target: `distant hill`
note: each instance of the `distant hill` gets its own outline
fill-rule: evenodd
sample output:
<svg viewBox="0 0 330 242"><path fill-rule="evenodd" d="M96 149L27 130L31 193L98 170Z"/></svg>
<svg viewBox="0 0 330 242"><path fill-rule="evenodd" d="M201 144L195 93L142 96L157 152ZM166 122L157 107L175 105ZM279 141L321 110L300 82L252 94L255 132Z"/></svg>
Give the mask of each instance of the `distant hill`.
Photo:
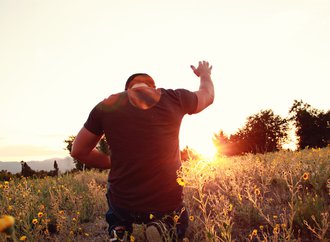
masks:
<svg viewBox="0 0 330 242"><path fill-rule="evenodd" d="M57 163L59 168L60 172L64 172L72 169L76 167L75 166L72 158L68 156L69 157L61 158L57 158L49 159L41 161L28 161L26 162L33 170L38 171L42 170L49 171L54 169L54 161L56 160ZM10 162L0 161L0 170L6 170L14 174L17 173L21 172L21 162Z"/></svg>

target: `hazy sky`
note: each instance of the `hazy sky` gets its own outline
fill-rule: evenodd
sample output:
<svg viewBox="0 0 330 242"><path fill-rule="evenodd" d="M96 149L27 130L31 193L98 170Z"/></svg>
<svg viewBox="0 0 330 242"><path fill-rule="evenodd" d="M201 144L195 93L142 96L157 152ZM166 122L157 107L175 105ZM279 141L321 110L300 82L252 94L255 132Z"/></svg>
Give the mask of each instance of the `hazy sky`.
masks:
<svg viewBox="0 0 330 242"><path fill-rule="evenodd" d="M188 66L207 59L213 66L213 78L217 95L214 104L202 113L184 118L180 137L181 147L188 146L203 151L212 146L212 135L222 129L229 135L243 126L248 116L258 113L262 109L272 109L274 113L285 117L294 99L301 99L317 109L329 110L330 66L330 0L213 0L168 0L164 1L148 0L131 1L95 0L91 1L81 0L0 0L0 161L15 161L68 156L63 140L70 135L75 135L80 129L94 105L112 93L122 91L126 80L133 72L148 72L155 80L158 87L173 88L185 88L195 91L200 84Z"/></svg>

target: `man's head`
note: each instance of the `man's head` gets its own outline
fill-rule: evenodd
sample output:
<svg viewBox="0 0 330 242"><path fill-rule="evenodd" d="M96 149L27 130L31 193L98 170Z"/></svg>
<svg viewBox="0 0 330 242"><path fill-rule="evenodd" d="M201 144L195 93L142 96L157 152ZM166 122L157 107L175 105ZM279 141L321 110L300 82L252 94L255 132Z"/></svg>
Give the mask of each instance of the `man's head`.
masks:
<svg viewBox="0 0 330 242"><path fill-rule="evenodd" d="M132 75L131 75L126 82L125 86L125 90L127 90L136 84L140 83L144 83L145 84L149 87L156 88L154 80L147 74L143 73L137 73Z"/></svg>

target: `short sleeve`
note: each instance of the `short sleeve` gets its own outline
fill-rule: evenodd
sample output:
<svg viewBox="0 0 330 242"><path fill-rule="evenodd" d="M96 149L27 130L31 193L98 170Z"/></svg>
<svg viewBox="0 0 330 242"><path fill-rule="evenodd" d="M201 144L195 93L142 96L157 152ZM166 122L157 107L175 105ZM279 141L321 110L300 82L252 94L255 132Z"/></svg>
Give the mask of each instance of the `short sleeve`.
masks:
<svg viewBox="0 0 330 242"><path fill-rule="evenodd" d="M198 101L197 95L195 93L185 89L176 89L175 92L177 96L179 99L182 109L184 113L192 114L195 113L196 109L197 109Z"/></svg>
<svg viewBox="0 0 330 242"><path fill-rule="evenodd" d="M96 135L102 135L104 132L102 126L102 121L101 116L102 118L102 113L101 104L99 104L95 106L90 113L87 120L84 125L85 128Z"/></svg>

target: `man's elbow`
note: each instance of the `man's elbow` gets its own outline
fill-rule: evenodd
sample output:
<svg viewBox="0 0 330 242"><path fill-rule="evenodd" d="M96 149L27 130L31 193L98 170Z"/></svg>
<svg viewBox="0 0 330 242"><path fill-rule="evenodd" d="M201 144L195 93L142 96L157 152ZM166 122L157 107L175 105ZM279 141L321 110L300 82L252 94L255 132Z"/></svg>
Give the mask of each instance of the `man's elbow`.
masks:
<svg viewBox="0 0 330 242"><path fill-rule="evenodd" d="M84 155L85 156L83 152L83 151L78 149L73 146L71 151L70 153L71 157L77 160L83 160Z"/></svg>
<svg viewBox="0 0 330 242"><path fill-rule="evenodd" d="M74 150L73 149L70 153L71 157L77 160L79 160L79 159L81 155L77 152Z"/></svg>
<svg viewBox="0 0 330 242"><path fill-rule="evenodd" d="M213 104L214 100L214 92L209 94L208 106L212 104Z"/></svg>

